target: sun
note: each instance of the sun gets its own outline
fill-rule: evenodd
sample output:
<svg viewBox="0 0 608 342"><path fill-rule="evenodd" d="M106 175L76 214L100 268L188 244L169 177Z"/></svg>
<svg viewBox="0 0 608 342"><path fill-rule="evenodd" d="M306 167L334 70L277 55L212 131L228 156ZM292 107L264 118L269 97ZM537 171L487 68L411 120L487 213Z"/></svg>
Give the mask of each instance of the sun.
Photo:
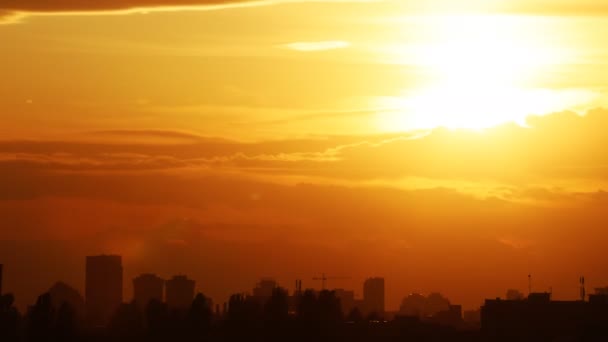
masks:
<svg viewBox="0 0 608 342"><path fill-rule="evenodd" d="M456 16L434 16L426 19L431 31L426 37L427 41L417 43L407 49L406 64L411 64L424 73L424 80L419 86L404 92L403 96L391 99L383 106L395 109L381 114L380 124L393 130L398 129L443 127L452 128L481 129L508 122L523 123L528 115L549 113L586 100L573 93L565 94L563 89L558 91L536 86L553 67L563 62L564 55L561 48L548 45L542 37L536 36L532 27L520 19L507 16L489 15L460 15Z"/></svg>

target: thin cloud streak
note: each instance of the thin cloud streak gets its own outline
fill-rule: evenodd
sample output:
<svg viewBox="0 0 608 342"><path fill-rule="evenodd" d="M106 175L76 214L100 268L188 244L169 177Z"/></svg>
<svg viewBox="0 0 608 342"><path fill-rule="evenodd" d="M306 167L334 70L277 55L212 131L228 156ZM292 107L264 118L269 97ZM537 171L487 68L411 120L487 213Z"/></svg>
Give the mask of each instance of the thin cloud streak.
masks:
<svg viewBox="0 0 608 342"><path fill-rule="evenodd" d="M244 8L275 5L280 4L313 2L320 3L363 3L388 2L393 0L233 0L149 0L111 1L65 1L5 0L0 6L0 25L21 23L27 18L33 16L84 16L145 14L164 12L199 11L210 11L239 8ZM567 0L561 1L543 1L531 2L515 1L497 5L492 4L483 6L478 4L469 10L480 12L516 14L533 14L567 16L601 16L608 12L608 5L595 3L589 0L575 3ZM452 10L461 8L461 6L454 7L449 1L441 0L429 1L423 5L404 0L403 4L407 5L408 11L413 14L428 13L429 9L446 8Z"/></svg>
<svg viewBox="0 0 608 342"><path fill-rule="evenodd" d="M33 16L120 16L129 15L173 12L196 11L214 11L228 9L256 7L274 5L278 1L268 1L263 0L259 1L252 1L232 2L228 1L221 3L202 5L165 6L121 8L99 9L88 10L82 9L64 9L55 11L49 10L38 10L16 9L12 11L8 9L0 12L0 24L8 24L21 23L25 18Z"/></svg>
<svg viewBox="0 0 608 342"><path fill-rule="evenodd" d="M344 41L319 41L315 42L295 42L283 45L283 47L289 49L302 52L312 52L330 50L346 48L350 47L351 43Z"/></svg>
<svg viewBox="0 0 608 342"><path fill-rule="evenodd" d="M167 12L202 11L212 11L230 9L259 7L290 3L299 3L308 2L304 0L181 0L177 5L174 1L163 5L163 0L140 0L138 1L110 3L106 2L102 4L87 1L81 2L76 1L51 4L34 1L30 3L23 1L12 1L8 3L0 4L0 25L7 24L21 23L26 18L32 16L96 16L145 14ZM314 0L314 2L335 2L339 3L360 2L374 2L383 0Z"/></svg>

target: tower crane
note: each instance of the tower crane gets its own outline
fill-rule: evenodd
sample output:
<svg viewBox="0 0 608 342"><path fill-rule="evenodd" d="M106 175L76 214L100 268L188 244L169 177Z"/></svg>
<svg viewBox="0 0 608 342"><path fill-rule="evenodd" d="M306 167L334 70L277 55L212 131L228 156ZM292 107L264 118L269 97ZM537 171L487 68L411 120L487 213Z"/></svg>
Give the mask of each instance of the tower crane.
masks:
<svg viewBox="0 0 608 342"><path fill-rule="evenodd" d="M344 277L330 276L326 276L326 274L322 272L321 277L316 277L312 278L312 280L321 281L322 285L322 290L325 290L326 288L326 284L327 280L347 279L352 279L349 277Z"/></svg>

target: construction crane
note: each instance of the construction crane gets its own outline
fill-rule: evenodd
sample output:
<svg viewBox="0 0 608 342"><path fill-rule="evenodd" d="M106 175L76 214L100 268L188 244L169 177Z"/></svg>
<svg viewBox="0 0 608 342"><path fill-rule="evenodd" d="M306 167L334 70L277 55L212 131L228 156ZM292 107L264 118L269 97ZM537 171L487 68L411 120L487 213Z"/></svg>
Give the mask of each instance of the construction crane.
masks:
<svg viewBox="0 0 608 342"><path fill-rule="evenodd" d="M322 273L321 277L315 277L311 279L319 281L319 279L322 283L322 290L325 290L327 280L346 279L352 279L349 277L340 277L332 276L328 277L325 273Z"/></svg>

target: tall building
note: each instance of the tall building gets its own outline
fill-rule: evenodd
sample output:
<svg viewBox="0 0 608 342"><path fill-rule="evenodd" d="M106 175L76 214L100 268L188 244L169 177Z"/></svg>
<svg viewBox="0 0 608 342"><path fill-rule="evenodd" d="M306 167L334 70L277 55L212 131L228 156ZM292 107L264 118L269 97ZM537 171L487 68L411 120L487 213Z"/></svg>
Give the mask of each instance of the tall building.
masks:
<svg viewBox="0 0 608 342"><path fill-rule="evenodd" d="M384 278L368 278L364 283L363 295L364 295L363 302L364 300L364 310L366 314L375 313L379 315L383 315L385 311L385 282Z"/></svg>
<svg viewBox="0 0 608 342"><path fill-rule="evenodd" d="M134 300L140 308L145 308L151 300L155 299L161 302L163 301L163 294L165 281L161 278L153 274L143 274L133 279L133 284L134 294L133 298Z"/></svg>
<svg viewBox="0 0 608 342"><path fill-rule="evenodd" d="M107 324L109 320L116 310L123 302L123 272L121 256L113 255L102 255L98 256L90 256L86 257L85 301L87 319L90 324L98 326Z"/></svg>
<svg viewBox="0 0 608 342"><path fill-rule="evenodd" d="M166 282L166 300L167 304L170 309L177 309L181 310L186 309L190 307L194 298L195 288L195 281L187 278L188 277L184 275L174 276L174 277Z"/></svg>

